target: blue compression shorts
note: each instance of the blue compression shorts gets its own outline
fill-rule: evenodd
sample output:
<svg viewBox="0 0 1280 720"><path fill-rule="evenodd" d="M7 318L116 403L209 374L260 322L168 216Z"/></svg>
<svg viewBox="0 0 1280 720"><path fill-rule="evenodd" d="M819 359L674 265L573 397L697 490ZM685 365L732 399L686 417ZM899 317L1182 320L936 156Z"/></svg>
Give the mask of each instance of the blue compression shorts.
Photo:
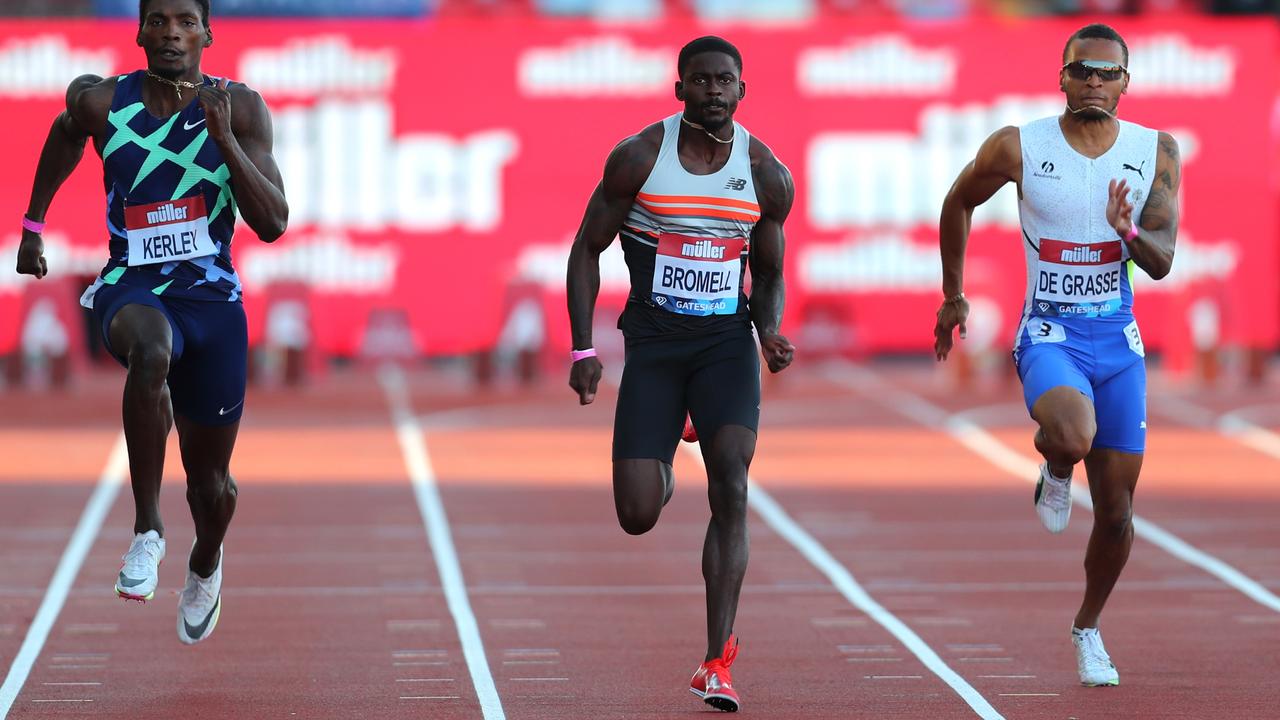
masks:
<svg viewBox="0 0 1280 720"><path fill-rule="evenodd" d="M1092 447L1141 454L1145 451L1146 428L1146 376L1143 346L1136 322L1130 317L1113 319L1099 318L1065 323L1058 319L1031 316L1019 334L1014 357L1023 387L1024 399L1029 412L1040 397L1049 389L1060 386L1073 387L1090 399L1094 406L1097 428Z"/></svg>
<svg viewBox="0 0 1280 720"><path fill-rule="evenodd" d="M216 426L232 424L241 418L247 381L247 324L242 302L198 300L157 296L143 286L107 285L98 289L93 299L93 314L101 329L106 349L123 365L128 366L127 360L111 348L109 330L112 319L126 305L139 304L155 308L165 316L172 330L171 362L167 381L174 413L201 425Z"/></svg>

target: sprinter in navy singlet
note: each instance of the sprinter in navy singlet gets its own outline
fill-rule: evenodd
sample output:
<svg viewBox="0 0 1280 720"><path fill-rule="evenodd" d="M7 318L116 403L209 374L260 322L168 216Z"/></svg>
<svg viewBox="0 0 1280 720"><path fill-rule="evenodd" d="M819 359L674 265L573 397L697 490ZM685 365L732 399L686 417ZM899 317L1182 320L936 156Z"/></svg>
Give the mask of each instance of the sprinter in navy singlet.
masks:
<svg viewBox="0 0 1280 720"><path fill-rule="evenodd" d="M117 575L115 590L120 597L144 602L154 597L165 544L158 500L167 434L176 422L197 538L187 561L187 579L178 601L177 632L182 643L198 643L212 632L221 613L222 542L235 509L237 489L228 469L245 401L247 336L240 281L233 266L231 247L237 212L262 241L271 242L283 235L289 215L279 171L273 158L270 114L260 96L246 86L201 72L202 51L213 43L208 0L142 0L136 41L146 54L147 68L115 77L81 76L68 87L65 111L54 122L41 155L18 255L18 271L41 277L48 271L39 232L55 192L79 162L89 138L103 161L109 260L81 300L100 325L107 348L127 369L122 411L135 505L134 538Z"/></svg>

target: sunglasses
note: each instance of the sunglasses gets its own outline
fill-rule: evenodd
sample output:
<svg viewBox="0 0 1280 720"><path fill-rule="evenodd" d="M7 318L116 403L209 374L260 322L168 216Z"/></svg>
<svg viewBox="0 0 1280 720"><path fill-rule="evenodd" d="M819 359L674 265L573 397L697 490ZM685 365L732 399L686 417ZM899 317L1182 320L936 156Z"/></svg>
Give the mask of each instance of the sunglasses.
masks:
<svg viewBox="0 0 1280 720"><path fill-rule="evenodd" d="M1108 61L1088 60L1080 60L1064 64L1063 68L1072 79L1080 81L1087 81L1091 75L1096 73L1101 81L1107 82L1119 80L1127 74L1127 69L1123 66Z"/></svg>

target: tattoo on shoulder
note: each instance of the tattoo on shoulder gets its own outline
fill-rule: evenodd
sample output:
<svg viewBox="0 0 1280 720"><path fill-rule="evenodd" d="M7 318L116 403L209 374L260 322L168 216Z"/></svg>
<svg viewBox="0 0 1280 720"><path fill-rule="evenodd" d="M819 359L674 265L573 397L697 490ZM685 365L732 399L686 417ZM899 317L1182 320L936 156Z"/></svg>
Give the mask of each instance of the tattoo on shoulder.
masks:
<svg viewBox="0 0 1280 720"><path fill-rule="evenodd" d="M1175 162L1180 162L1180 156L1177 143L1170 138L1161 138L1159 142L1160 149L1163 151L1165 155Z"/></svg>

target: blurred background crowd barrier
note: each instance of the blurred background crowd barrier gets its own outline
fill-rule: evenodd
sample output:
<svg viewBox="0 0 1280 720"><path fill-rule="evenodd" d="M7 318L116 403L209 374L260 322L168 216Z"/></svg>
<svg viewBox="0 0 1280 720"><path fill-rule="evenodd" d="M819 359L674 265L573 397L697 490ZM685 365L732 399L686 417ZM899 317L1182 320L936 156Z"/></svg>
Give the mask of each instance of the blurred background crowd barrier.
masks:
<svg viewBox="0 0 1280 720"><path fill-rule="evenodd" d="M1062 111L1057 75L1066 36L1088 21L1109 21L1128 39L1132 80L1120 117L1172 132L1183 153L1182 220L1174 272L1159 284L1138 276L1136 305L1146 344L1168 376L1213 382L1222 374L1260 382L1280 343L1280 32L1273 0L1047 0L1035 2L940 0L213 0L214 46L205 54L204 71L246 82L264 96L273 112L276 149L291 207L290 232L275 245L263 245L243 226L233 252L245 286L258 380L298 383L335 363L394 357L468 358L481 381L507 371L527 380L563 365L569 342L564 293L566 253L605 158L618 140L679 109L672 93L678 47L698 34L722 34L742 49L748 90L737 119L772 147L795 175L798 196L787 226L787 331L807 358L927 357L940 289L937 220L942 198L957 173L994 129ZM136 0L4 0L0 5L0 151L6 171L0 181L0 259L0 347L6 388L24 382L73 383L80 369L101 359L100 342L75 300L105 259L104 201L99 162L87 157L50 208L45 236L51 276L39 282L14 274L12 266L38 153L70 80L81 73L124 73L140 67ZM960 374L1008 356L1026 283L1014 191L1008 187L975 215L966 277L973 308ZM613 323L627 292L627 271L617 245L604 256L596 344L622 357Z"/></svg>

